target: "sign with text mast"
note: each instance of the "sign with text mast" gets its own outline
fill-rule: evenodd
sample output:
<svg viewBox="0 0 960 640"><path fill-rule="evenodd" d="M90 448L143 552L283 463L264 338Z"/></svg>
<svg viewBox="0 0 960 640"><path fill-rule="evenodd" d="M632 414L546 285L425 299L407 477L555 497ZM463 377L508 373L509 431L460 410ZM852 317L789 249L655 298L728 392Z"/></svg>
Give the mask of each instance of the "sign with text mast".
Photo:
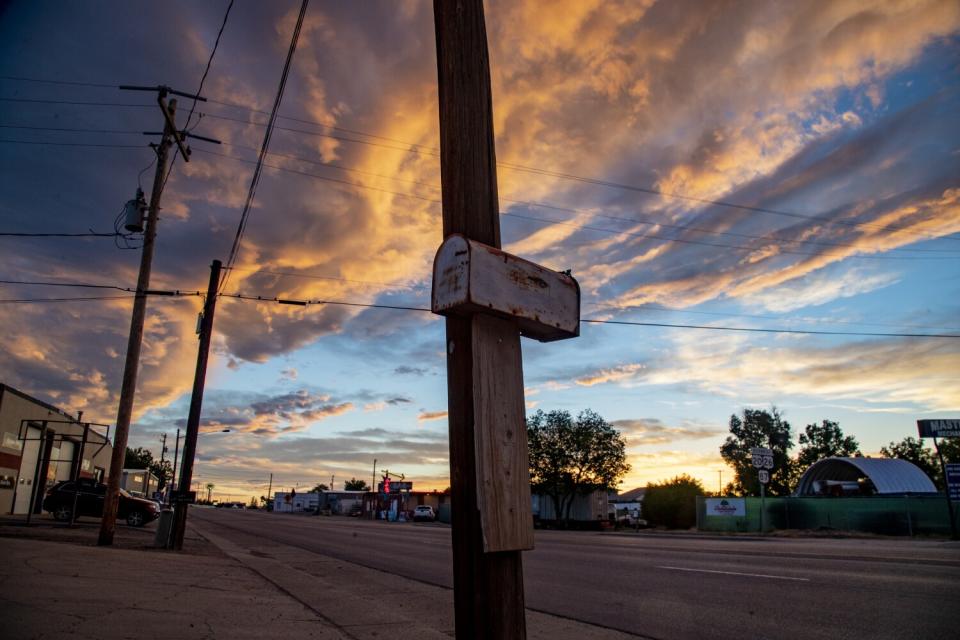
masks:
<svg viewBox="0 0 960 640"><path fill-rule="evenodd" d="M923 419L917 421L918 430L920 438L935 437L939 438L960 437L960 419Z"/></svg>

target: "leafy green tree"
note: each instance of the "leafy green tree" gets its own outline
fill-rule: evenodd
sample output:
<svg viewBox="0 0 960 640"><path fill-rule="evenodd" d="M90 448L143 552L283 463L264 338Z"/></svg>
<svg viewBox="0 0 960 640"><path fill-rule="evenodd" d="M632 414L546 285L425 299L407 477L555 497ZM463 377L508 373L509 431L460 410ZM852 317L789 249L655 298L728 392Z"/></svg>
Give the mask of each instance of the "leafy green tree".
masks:
<svg viewBox="0 0 960 640"><path fill-rule="evenodd" d="M574 498L578 495L586 495L596 490L610 490L615 488L631 467L626 460L626 446L622 435L594 411L586 409L574 420L568 411L537 412L527 419L531 487L535 492L551 497L557 519L568 521Z"/></svg>
<svg viewBox="0 0 960 640"><path fill-rule="evenodd" d="M696 522L696 497L704 495L706 491L701 482L688 475L684 474L667 481L649 484L646 489L642 504L642 517L653 526L660 526L673 529L688 529L694 526Z"/></svg>
<svg viewBox="0 0 960 640"><path fill-rule="evenodd" d="M807 425L804 433L799 434L799 443L801 448L796 461L801 471L820 460L829 457L850 457L862 455L859 449L858 441L852 436L845 436L837 422L824 419L819 425L815 423Z"/></svg>
<svg viewBox="0 0 960 640"><path fill-rule="evenodd" d="M882 447L880 452L883 457L906 460L920 468L934 483L938 489L944 489L944 480L937 455L933 450L924 446L923 440L908 436L899 442L890 442L886 447ZM949 441L948 439L940 442L941 453L945 452L944 443ZM953 445L947 445L947 453L952 453ZM944 455L945 462L950 462L948 455Z"/></svg>
<svg viewBox="0 0 960 640"><path fill-rule="evenodd" d="M789 455L789 451L793 446L791 427L774 406L769 410L744 409L741 416L731 415L729 423L730 434L720 449L721 456L733 469L736 477L730 484L737 495L759 495L759 483L757 471L753 466L750 451L752 447L763 447L772 449L775 467L770 471L770 481L767 486L767 494L777 496L789 495L796 478L796 468Z"/></svg>
<svg viewBox="0 0 960 640"><path fill-rule="evenodd" d="M330 488L325 484L323 483L319 483L310 490L310 493L317 493L325 491L326 491Z"/></svg>
<svg viewBox="0 0 960 640"><path fill-rule="evenodd" d="M355 478L351 478L353 479L346 481L344 486L344 490L349 491L369 491L369 488L367 484L363 479L359 480Z"/></svg>

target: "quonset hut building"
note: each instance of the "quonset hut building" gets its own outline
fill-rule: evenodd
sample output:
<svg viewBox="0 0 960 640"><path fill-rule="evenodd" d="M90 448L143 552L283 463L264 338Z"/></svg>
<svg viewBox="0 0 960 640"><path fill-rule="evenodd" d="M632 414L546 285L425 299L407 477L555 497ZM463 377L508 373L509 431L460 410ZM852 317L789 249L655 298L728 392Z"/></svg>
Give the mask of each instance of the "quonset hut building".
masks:
<svg viewBox="0 0 960 640"><path fill-rule="evenodd" d="M917 466L907 461L899 459L856 457L830 457L819 461L812 465L803 473L794 492L794 496L843 495L883 495L936 494L937 490L930 478Z"/></svg>

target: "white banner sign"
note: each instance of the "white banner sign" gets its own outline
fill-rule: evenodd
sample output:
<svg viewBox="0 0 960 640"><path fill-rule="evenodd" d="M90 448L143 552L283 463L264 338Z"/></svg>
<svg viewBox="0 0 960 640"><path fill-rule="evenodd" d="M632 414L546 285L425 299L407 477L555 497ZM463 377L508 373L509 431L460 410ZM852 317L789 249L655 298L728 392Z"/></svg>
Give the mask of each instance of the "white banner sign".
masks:
<svg viewBox="0 0 960 640"><path fill-rule="evenodd" d="M746 515L745 502L744 498L705 498L706 516L733 517L742 517Z"/></svg>

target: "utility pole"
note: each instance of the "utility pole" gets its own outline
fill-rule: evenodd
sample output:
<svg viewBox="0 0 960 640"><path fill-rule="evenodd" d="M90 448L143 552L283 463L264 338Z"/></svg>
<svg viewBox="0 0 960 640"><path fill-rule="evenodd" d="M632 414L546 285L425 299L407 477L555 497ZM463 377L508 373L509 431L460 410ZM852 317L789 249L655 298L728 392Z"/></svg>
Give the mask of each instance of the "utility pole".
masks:
<svg viewBox="0 0 960 640"><path fill-rule="evenodd" d="M181 140L175 126L177 100L172 98L167 106L164 101L164 97L160 94L158 101L164 113L164 127L160 143L156 149L157 159L156 168L144 234L140 267L131 320L110 468L98 542L100 546L112 545L115 532L120 483L128 438L137 380L146 308L146 300L150 279L160 201L167 171L168 152L174 137L179 144Z"/></svg>
<svg viewBox="0 0 960 640"><path fill-rule="evenodd" d="M446 315L446 339L451 492L455 622L455 634L458 639L524 640L526 633L521 549L533 548L529 487L526 476L529 460L519 460L526 455L520 331L516 322L490 315ZM433 0L438 72L444 245L455 234L500 250L499 211L488 53L482 0ZM494 438L507 457L494 460L486 455ZM509 484L498 502L489 488L496 483ZM506 523L512 535L500 537L497 525ZM439 286L436 261L433 287Z"/></svg>
<svg viewBox="0 0 960 640"><path fill-rule="evenodd" d="M167 505L171 504L173 497L173 492L178 486L176 482L179 456L180 428L178 427L176 432L175 453L173 463L172 475L169 489L167 493Z"/></svg>
<svg viewBox="0 0 960 640"><path fill-rule="evenodd" d="M221 261L213 260L201 324L200 336L192 397L188 417L186 435L184 441L183 457L179 487L191 487L194 460L198 435L209 349L213 327L214 315L222 265ZM179 498L175 504L174 522L172 532L172 547L177 550L182 549L186 523L188 503Z"/></svg>
<svg viewBox="0 0 960 640"><path fill-rule="evenodd" d="M273 475L274 474L270 473L267 496L268 504L272 506L273 497L272 499L272 487Z"/></svg>

